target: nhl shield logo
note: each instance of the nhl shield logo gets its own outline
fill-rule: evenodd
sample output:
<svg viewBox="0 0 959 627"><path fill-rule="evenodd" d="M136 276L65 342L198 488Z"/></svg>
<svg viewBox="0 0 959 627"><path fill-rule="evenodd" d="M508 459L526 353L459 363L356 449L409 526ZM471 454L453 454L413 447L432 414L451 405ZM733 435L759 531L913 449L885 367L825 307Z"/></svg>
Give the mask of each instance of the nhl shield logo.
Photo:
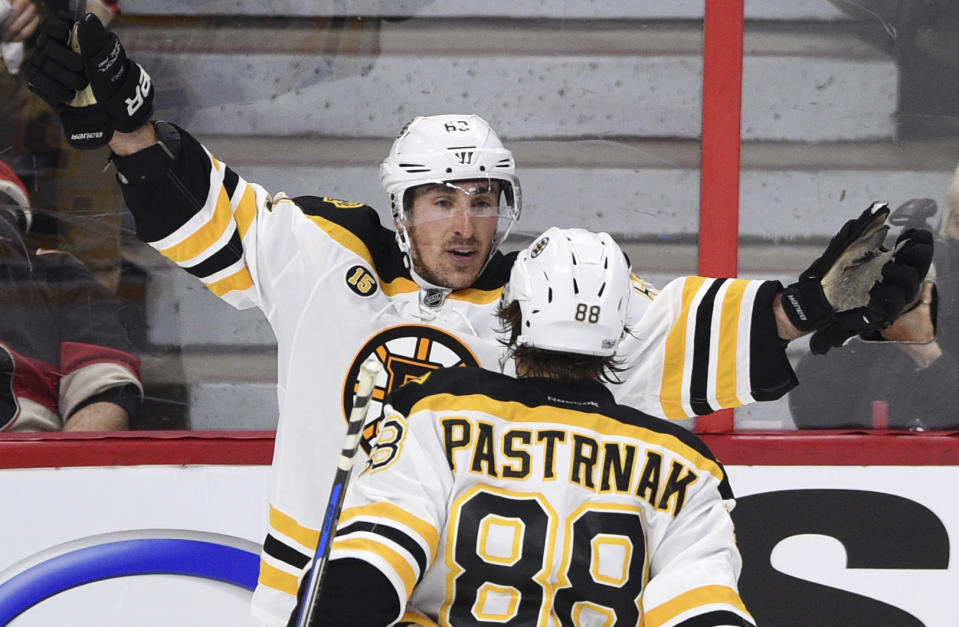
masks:
<svg viewBox="0 0 959 627"><path fill-rule="evenodd" d="M438 308L442 306L445 301L449 290L430 289L426 289L422 297L422 303L429 308Z"/></svg>

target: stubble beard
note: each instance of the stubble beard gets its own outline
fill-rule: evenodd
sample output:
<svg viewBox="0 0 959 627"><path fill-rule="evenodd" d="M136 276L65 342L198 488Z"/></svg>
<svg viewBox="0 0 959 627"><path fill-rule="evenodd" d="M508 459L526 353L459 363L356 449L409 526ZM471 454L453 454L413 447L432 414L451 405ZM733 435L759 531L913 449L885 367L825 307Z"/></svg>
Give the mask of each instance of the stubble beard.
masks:
<svg viewBox="0 0 959 627"><path fill-rule="evenodd" d="M467 267L457 267L443 257L446 253L442 251L438 257L438 266L449 265L449 270L441 267L436 271L429 268L422 262L414 244L411 249L413 267L417 274L425 280L435 285L455 290L459 290L469 288L477 281L489 256L489 251L477 250L476 259L482 258L482 263L477 267L472 264ZM453 244L472 244L476 242L471 240L466 242L457 242ZM450 246L444 245L442 250L444 251Z"/></svg>

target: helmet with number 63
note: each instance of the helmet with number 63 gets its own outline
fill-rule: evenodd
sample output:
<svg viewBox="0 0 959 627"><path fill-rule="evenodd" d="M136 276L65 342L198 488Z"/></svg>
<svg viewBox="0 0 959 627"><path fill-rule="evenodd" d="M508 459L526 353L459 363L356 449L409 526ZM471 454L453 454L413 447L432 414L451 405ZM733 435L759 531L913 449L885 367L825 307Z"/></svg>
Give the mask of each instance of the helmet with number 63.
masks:
<svg viewBox="0 0 959 627"><path fill-rule="evenodd" d="M392 214L397 228L397 241L403 253L409 258L410 246L407 228L410 224L407 190L426 184L447 184L455 181L474 180L499 180L500 199L498 229L489 255L491 255L506 237L512 225L521 214L521 192L511 151L505 148L496 134L484 119L476 115L445 114L441 115L416 117L406 125L392 145L389 154L380 165L380 181L389 195Z"/></svg>
<svg viewBox="0 0 959 627"><path fill-rule="evenodd" d="M504 306L518 302L522 318L522 328L515 345L561 352L601 356L613 356L625 331L628 303L632 290L631 271L624 253L606 232L595 233L581 229L561 229L552 227L540 236L518 255L502 298Z"/></svg>

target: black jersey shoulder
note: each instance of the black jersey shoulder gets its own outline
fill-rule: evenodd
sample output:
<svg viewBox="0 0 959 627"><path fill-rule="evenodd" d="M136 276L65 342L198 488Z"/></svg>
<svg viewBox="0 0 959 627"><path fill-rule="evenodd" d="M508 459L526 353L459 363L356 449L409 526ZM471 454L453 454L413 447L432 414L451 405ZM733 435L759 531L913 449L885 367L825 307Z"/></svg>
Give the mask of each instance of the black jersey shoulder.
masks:
<svg viewBox="0 0 959 627"><path fill-rule="evenodd" d="M485 290L493 290L501 288L508 283L512 267L518 254L516 251L505 254L497 251L490 259L483 272L478 278L472 287L476 289Z"/></svg>
<svg viewBox="0 0 959 627"><path fill-rule="evenodd" d="M447 394L455 396L482 394L496 398L495 390L508 394L510 388L515 387L515 380L508 376L478 367L454 367L440 369L429 373L425 376L411 380L391 393L389 401L394 408L404 414L409 414L413 406L426 397L438 394Z"/></svg>
<svg viewBox="0 0 959 627"><path fill-rule="evenodd" d="M311 196L300 196L292 199L305 215L320 217L341 227L358 239L369 251L378 274L382 280L389 282L397 278L410 276L404 265L401 253L395 239L396 233L382 224L379 215L375 209L368 205L323 197Z"/></svg>

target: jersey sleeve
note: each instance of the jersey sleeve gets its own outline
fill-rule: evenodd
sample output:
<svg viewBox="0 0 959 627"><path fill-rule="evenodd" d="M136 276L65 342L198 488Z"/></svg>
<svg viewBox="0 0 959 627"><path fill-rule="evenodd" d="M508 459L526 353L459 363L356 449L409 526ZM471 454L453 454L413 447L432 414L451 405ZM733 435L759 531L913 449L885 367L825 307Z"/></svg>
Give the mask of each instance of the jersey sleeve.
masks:
<svg viewBox="0 0 959 627"><path fill-rule="evenodd" d="M137 237L204 283L211 292L238 308L264 305L255 284L258 268L255 220L272 209L272 200L265 188L245 181L227 165L218 160L187 131L160 122L157 127L160 143L129 156L112 158L117 166L124 198L135 219Z"/></svg>
<svg viewBox="0 0 959 627"><path fill-rule="evenodd" d="M653 290L635 291L628 322L629 334L621 346L619 355L628 369L622 375L623 383L611 386L618 401L659 417L680 420L758 401L775 400L794 387L797 381L785 352L785 342L779 339L772 308L773 300L781 285L774 281L710 278L692 276L673 280L657 293Z"/></svg>
<svg viewBox="0 0 959 627"><path fill-rule="evenodd" d="M642 597L644 623L647 627L693 625L706 627L719 626L754 627L754 622L738 592L738 578L741 571L742 561L737 546L730 512L735 503L725 479L718 481L716 476L704 474L696 488L688 494L686 503L673 520L660 524L651 520L650 578ZM656 512L655 517L669 515Z"/></svg>
<svg viewBox="0 0 959 627"><path fill-rule="evenodd" d="M376 211L367 205L324 198L301 197L294 200L281 193L272 194L259 184L248 182L184 130L164 122L156 123L159 143L126 157L114 156L124 197L135 219L137 237L201 281L214 294L239 309L259 307L277 330L278 316L297 318L301 309L296 301L309 295L302 283L304 274L311 277L334 262L338 255L362 256L379 269L390 249ZM393 267L399 263L390 257Z"/></svg>
<svg viewBox="0 0 959 627"><path fill-rule="evenodd" d="M399 602L399 613L392 620L399 620L407 610L406 604L416 585L434 559L446 519L448 496L452 488L452 480L441 443L427 411L408 420L389 405L377 441L362 472L349 487L331 552L331 566L335 560L350 559L360 560L375 567L391 584L388 590L371 591L358 581L355 589L361 591L355 603L362 605L364 596L371 594L392 594ZM361 620L356 624L371 624ZM351 604L341 599L340 604Z"/></svg>

